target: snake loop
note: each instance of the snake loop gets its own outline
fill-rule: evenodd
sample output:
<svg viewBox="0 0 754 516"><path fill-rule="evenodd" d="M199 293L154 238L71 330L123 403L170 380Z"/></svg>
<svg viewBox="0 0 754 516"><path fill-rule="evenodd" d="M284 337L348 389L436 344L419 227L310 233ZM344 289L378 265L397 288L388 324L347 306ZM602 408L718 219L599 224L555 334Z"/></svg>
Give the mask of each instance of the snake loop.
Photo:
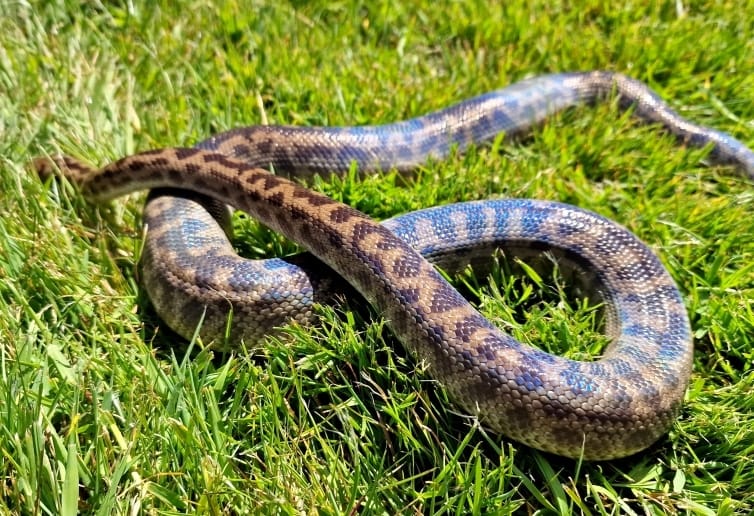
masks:
<svg viewBox="0 0 754 516"><path fill-rule="evenodd" d="M568 456L599 460L628 455L647 447L668 430L676 416L690 377L693 349L688 317L676 286L655 255L625 229L593 213L550 201L502 200L454 204L411 213L379 224L353 209L264 169L307 175L343 170L355 162L363 170L412 168L429 157L440 158L456 145L460 150L504 131L508 136L520 133L555 112L583 102L593 102L614 93L642 119L659 123L688 144L709 146L712 159L734 164L754 178L754 153L729 135L691 123L679 116L642 83L607 71L539 76L423 117L385 126L328 128L248 127L216 135L192 148L169 148L132 155L96 171L68 159L62 169L93 200L107 200L141 188L173 188L193 190L245 211L304 247L366 297L385 317L397 337L417 357L427 363L430 375L442 382L459 405L494 430L539 449ZM252 340L268 328L292 319L307 320L320 283L330 281L319 263L304 258L253 263L236 257L217 221L192 196L175 196L173 191L154 192L144 210L148 232L144 258L146 288L160 315L181 334L191 336L199 313L208 310L203 331L210 337L225 327L229 307L233 307L234 337ZM613 340L600 360L580 363L524 346L492 325L452 288L422 255L444 265L502 245L522 250L555 249L560 256L593 275L594 284L607 305L607 333Z"/></svg>

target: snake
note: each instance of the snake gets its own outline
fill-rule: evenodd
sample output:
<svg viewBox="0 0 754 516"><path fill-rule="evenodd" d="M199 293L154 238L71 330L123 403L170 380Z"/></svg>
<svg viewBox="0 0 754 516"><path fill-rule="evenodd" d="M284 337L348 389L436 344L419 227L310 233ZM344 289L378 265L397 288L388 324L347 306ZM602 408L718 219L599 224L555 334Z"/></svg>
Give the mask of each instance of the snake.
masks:
<svg viewBox="0 0 754 516"><path fill-rule="evenodd" d="M247 126L217 134L191 147L161 148L130 155L97 169L69 156L37 160L40 174L63 173L91 201L104 202L141 189L150 189L143 217L147 230L142 261L144 286L161 319L187 340L197 333L206 339L256 342L275 328L294 321L308 324L328 289L345 281L383 316L393 334L462 409L493 431L541 451L584 460L606 460L633 455L655 443L677 419L692 371L693 336L681 293L658 257L627 229L593 212L551 200L493 199L442 205L404 214L380 223L353 208L303 186L301 179L347 171L355 165L360 172L412 169L499 136L516 137L564 109L614 99L642 121L659 125L687 145L708 148L710 161L739 168L748 179L754 178L754 152L731 135L684 119L644 83L613 71L588 71L536 76L420 117L384 125L341 127ZM605 332L610 342L597 360L579 361L550 354L515 340L479 313L435 267L460 268L497 249L528 258L547 252L578 272L584 283L604 305ZM243 211L308 250L307 254L252 261L238 256L229 241L227 205Z"/></svg>

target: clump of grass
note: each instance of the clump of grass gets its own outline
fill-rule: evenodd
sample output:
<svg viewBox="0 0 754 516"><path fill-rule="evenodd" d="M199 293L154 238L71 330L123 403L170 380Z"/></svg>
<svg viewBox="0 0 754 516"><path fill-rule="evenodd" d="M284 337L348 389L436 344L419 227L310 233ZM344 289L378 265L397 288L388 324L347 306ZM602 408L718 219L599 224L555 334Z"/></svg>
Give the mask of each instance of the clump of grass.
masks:
<svg viewBox="0 0 754 516"><path fill-rule="evenodd" d="M754 204L753 184L726 168L704 166L705 150L683 149L674 140L607 105L575 110L555 117L522 142L499 142L422 167L410 181L387 171L375 177L317 181L313 186L379 218L441 203L504 196L560 200L595 210L626 225L657 251L684 293L696 338L695 370L682 415L668 436L647 451L625 460L584 464L543 454L488 432L455 410L442 389L398 346L377 313L365 318L349 307L325 308L317 328L292 327L259 348L225 355L179 340L156 320L139 288L136 261L140 248L139 197L96 209L65 185L41 183L25 166L34 155L63 152L97 163L156 146L190 145L214 132L257 122L341 125L389 122L425 113L531 75L564 70L608 68L645 80L686 117L729 132L754 146L754 28L744 6L731 2L695 5L671 2L621 9L591 1L576 7L551 2L505 3L464 0L440 8L431 2L182 2L5 4L0 22L0 316L0 498L11 513L301 513L699 513L744 514L752 511L754 424L752 354L754 335L754 229L748 216ZM571 354L572 337L600 327L593 308L564 296L557 277L510 278L496 270L494 283L474 273L456 279L456 285L474 294L487 315L526 340ZM290 250L277 236L240 222L259 241L239 247Z"/></svg>

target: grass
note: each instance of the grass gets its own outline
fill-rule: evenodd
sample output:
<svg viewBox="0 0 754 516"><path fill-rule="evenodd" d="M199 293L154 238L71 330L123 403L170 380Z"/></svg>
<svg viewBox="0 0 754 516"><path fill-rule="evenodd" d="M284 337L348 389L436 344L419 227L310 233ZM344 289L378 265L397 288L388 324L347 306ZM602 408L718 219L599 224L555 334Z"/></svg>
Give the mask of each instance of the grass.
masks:
<svg viewBox="0 0 754 516"><path fill-rule="evenodd" d="M312 125L382 123L418 115L532 75L575 69L613 69L646 81L686 117L727 131L754 147L754 20L750 1L634 3L625 9L590 0L577 7L551 2L394 2L326 1L36 2L0 0L0 451L0 498L8 513L30 514L311 513L747 514L754 510L754 354L754 189L731 169L705 166L703 150L685 149L653 127L642 126L610 105L578 109L555 117L524 141L484 147L422 168L407 185L393 174L317 182L313 186L379 218L445 202L503 196L560 200L594 210L624 224L655 249L683 291L696 339L694 375L681 416L667 437L635 457L602 463L581 463L543 454L488 432L455 410L442 391L400 347L380 319L346 307L324 308L321 326L296 328L256 349L222 355L176 338L156 318L138 283L140 196L96 209L65 185L43 184L27 170L31 157L63 151L97 164L153 147L191 144L219 130L261 122ZM486 314L517 337L563 353L587 353L573 341L596 325L594 311L565 296L558 279L511 278L496 272L496 283L468 274L455 281L477 295ZM239 220L259 241L238 246L264 252L283 246L278 237Z"/></svg>

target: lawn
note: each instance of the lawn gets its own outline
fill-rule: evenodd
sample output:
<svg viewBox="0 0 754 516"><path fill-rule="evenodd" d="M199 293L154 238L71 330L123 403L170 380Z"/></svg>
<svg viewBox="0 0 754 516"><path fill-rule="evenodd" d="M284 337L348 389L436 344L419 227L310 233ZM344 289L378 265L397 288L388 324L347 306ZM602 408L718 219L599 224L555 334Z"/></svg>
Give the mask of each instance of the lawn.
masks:
<svg viewBox="0 0 754 516"><path fill-rule="evenodd" d="M373 176L315 180L311 186L380 219L420 208L462 200L507 197L559 200L593 210L623 224L655 250L682 290L695 336L694 373L682 412L669 434L645 452L620 460L589 464L541 453L488 431L455 409L445 393L400 346L378 314L352 306L321 307L321 322L314 328L293 326L259 346L223 353L176 336L158 320L139 282L142 194L94 207L68 184L40 181L27 167L34 156L65 152L97 165L148 148L193 144L218 131L249 124L348 125L385 123L417 116L533 75L572 70L609 69L644 80L685 117L728 132L754 148L754 2L637 2L619 10L609 2L485 2L481 0L381 2L331 1L28 2L0 1L0 397L1 504L12 514L322 513L327 514L553 514L747 514L754 511L754 293L754 184L729 167L709 166L705 149L685 148L656 127L643 125L612 102L560 113L522 140L494 142L422 167L408 180L388 171ZM572 297L560 277L511 277L504 262L489 277L466 272L453 279L497 325L526 342L569 356L599 355L599 312ZM293 252L297 247L239 215L237 247L251 257Z"/></svg>

